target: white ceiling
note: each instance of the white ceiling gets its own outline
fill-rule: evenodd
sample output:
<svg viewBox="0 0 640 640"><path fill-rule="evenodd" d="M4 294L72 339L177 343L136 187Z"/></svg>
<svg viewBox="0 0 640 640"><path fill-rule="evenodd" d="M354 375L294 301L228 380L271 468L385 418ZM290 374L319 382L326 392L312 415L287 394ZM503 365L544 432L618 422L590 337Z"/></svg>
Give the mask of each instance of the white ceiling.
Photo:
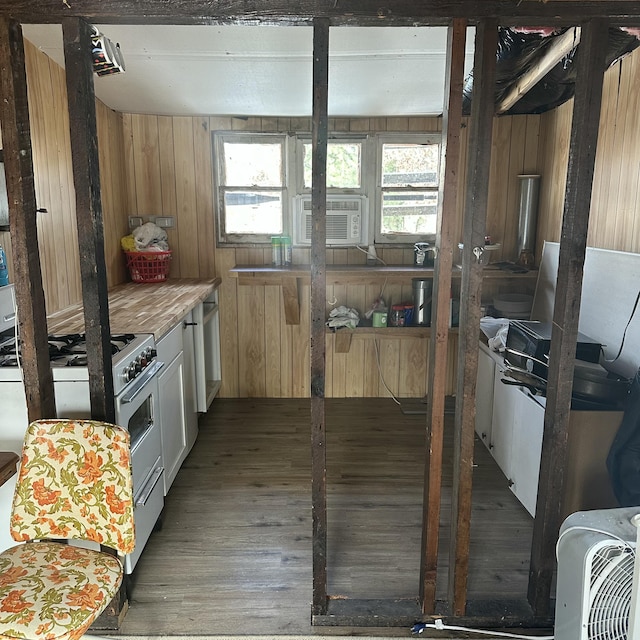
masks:
<svg viewBox="0 0 640 640"><path fill-rule="evenodd" d="M120 112L170 115L308 116L312 113L312 27L238 26L153 26L97 25L102 33L121 46L126 68L126 73L95 78L95 93L108 106ZM446 40L446 27L388 28L337 27L330 30L329 111L330 117L434 115L442 113ZM65 66L60 25L23 25L24 36L58 63ZM467 40L466 73L472 68L473 48L473 30L469 29Z"/></svg>

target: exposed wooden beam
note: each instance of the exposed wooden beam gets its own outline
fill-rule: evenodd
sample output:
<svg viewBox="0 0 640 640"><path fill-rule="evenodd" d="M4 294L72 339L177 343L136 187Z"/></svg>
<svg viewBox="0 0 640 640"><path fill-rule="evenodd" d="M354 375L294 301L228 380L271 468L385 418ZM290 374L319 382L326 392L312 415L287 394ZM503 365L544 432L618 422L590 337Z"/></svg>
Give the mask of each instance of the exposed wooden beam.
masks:
<svg viewBox="0 0 640 640"><path fill-rule="evenodd" d="M465 614L469 556L474 437L475 433L475 400L481 312L480 308L483 273L483 267L476 252L484 247L493 125L498 25L496 20L487 20L480 23L476 31L474 67L474 91L471 107L466 196L463 225L463 255L461 289L460 329L457 365L458 372L454 437L454 475L453 480L448 597L454 615L461 616Z"/></svg>
<svg viewBox="0 0 640 640"><path fill-rule="evenodd" d="M472 22L494 17L503 25L550 26L560 25L573 26L582 18L610 17L612 24L637 25L640 17L640 5L633 0L588 1L580 2L561 0L512 2L514 0L452 0L445 2L438 0L390 0L385 4L372 3L368 0L351 0L347 3L322 0L273 0L267 3L257 0L238 2L234 0L177 0L170 2L163 0L75 0L71 3L60 0L0 0L0 14L11 16L22 22L41 23L61 22L65 17L82 17L95 22L133 24L200 24L255 23L311 25L315 17L330 19L330 25L409 26L432 24L447 25L452 18L465 18Z"/></svg>
<svg viewBox="0 0 640 640"><path fill-rule="evenodd" d="M552 44L547 47L540 59L521 76L516 80L509 91L497 105L497 113L505 113L515 104L567 55L579 44L581 36L581 30L579 26L568 30L554 40Z"/></svg>
<svg viewBox="0 0 640 640"><path fill-rule="evenodd" d="M9 212L10 233L13 257L15 289L22 349L22 365L28 417L30 421L41 418L51 418L56 416L53 380L49 360L45 300L42 280L36 223L36 203L24 52L22 30L18 23L0 17L0 81L3 98L0 102L0 109Z"/></svg>
<svg viewBox="0 0 640 640"><path fill-rule="evenodd" d="M102 215L95 101L91 48L91 27L83 19L67 18L63 21L63 34L70 128L72 161L76 202L76 216L80 257L86 338L88 353L92 354L88 359L89 385L92 418L115 422L114 390L111 361L110 329Z"/></svg>
<svg viewBox="0 0 640 640"><path fill-rule="evenodd" d="M312 549L313 580L312 615L325 615L327 610L327 490L326 475L325 362L326 254L326 177L328 124L329 21L321 18L314 21L313 36L313 105L312 128L312 191L311 274L311 342L310 346L311 372L311 434L312 456L312 514L313 542Z"/></svg>
<svg viewBox="0 0 640 640"><path fill-rule="evenodd" d="M464 69L467 20L457 18L448 28L446 73L445 78L445 101L443 113L441 156L443 169L440 187L436 237L437 257L435 264L434 277L432 328L429 355L429 366L426 459L423 507L423 518L420 593L423 613L433 613L435 609L442 475L442 460L450 310L451 276L456 227L458 180L458 168L460 156L460 132L462 124L462 92L464 81Z"/></svg>
<svg viewBox="0 0 640 640"><path fill-rule="evenodd" d="M584 265L602 95L609 26L605 20L594 20L582 25L582 42L578 59L567 177L560 245L558 272L554 307L544 428L536 513L533 535L528 596L535 613L540 616L548 614L551 604L551 585L555 562L555 547L561 522L561 503L565 478L569 420Z"/></svg>

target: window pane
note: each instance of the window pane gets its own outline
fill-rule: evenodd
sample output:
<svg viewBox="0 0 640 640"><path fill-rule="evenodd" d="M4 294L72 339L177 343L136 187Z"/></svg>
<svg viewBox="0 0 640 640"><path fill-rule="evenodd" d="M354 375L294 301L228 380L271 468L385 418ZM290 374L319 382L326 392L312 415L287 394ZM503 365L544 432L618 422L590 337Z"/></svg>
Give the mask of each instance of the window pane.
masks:
<svg viewBox="0 0 640 640"><path fill-rule="evenodd" d="M385 192L383 194L382 219L382 234L436 234L436 223L438 195L436 191L424 192Z"/></svg>
<svg viewBox="0 0 640 640"><path fill-rule="evenodd" d="M259 234L276 235L282 233L282 196L281 192L267 191L229 191L225 192L226 234Z"/></svg>
<svg viewBox="0 0 640 640"><path fill-rule="evenodd" d="M382 151L382 186L389 186L393 187L406 186L423 187L428 186L437 188L438 182L439 154L439 144L384 144Z"/></svg>
<svg viewBox="0 0 640 640"><path fill-rule="evenodd" d="M357 142L349 143L330 143L327 148L327 188L360 188L361 182L361 143ZM304 188L312 188L312 143L304 143Z"/></svg>
<svg viewBox="0 0 640 640"><path fill-rule="evenodd" d="M224 152L225 186L248 186L279 187L283 185L282 174L282 143L246 143L224 142Z"/></svg>

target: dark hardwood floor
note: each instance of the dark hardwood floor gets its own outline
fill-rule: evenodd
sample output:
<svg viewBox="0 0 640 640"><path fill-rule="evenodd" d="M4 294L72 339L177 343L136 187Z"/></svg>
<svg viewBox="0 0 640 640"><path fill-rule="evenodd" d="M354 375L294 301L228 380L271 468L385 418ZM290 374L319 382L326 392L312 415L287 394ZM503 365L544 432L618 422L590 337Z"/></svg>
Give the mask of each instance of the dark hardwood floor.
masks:
<svg viewBox="0 0 640 640"><path fill-rule="evenodd" d="M310 625L310 606L312 593L309 400L217 399L201 421L199 438L167 495L162 528L153 534L132 578L130 608L119 631L123 634L194 635L296 634L327 633L329 629ZM332 597L384 599L418 597L425 429L425 415L405 415L392 400L380 399L327 400L328 558L328 592ZM469 598L524 598L527 586L532 519L507 488L507 482L482 444L476 443ZM446 444L440 544L439 596L446 594L448 523L450 512L452 419L450 415ZM385 630L383 635L410 635L409 629Z"/></svg>

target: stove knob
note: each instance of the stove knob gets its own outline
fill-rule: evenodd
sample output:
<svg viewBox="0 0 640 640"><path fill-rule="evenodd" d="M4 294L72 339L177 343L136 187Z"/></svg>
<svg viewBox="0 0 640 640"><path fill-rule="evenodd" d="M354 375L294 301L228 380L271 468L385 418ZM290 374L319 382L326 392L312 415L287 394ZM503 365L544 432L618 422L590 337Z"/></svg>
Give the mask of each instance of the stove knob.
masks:
<svg viewBox="0 0 640 640"><path fill-rule="evenodd" d="M125 366L122 370L121 374L121 378L125 383L129 381L130 381L129 372L129 367Z"/></svg>
<svg viewBox="0 0 640 640"><path fill-rule="evenodd" d="M142 362L140 356L138 356L135 361L134 366L134 370L136 374L141 372L143 368Z"/></svg>
<svg viewBox="0 0 640 640"><path fill-rule="evenodd" d="M154 348L150 347L150 350L151 358L155 358L157 355L157 350Z"/></svg>

